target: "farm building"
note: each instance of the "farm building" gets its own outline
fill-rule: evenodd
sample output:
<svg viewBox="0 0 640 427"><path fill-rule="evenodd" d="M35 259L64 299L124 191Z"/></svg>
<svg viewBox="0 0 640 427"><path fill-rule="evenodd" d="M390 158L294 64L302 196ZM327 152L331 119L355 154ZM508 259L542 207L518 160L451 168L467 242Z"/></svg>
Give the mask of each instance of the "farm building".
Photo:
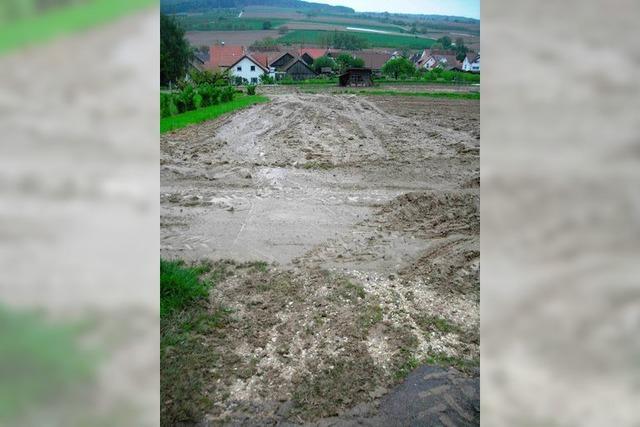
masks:
<svg viewBox="0 0 640 427"><path fill-rule="evenodd" d="M294 80L303 80L315 77L316 75L315 71L303 60L300 58L295 58L287 64L281 68L282 72L287 76L292 78Z"/></svg>
<svg viewBox="0 0 640 427"><path fill-rule="evenodd" d="M275 59L271 61L269 65L270 67L275 68L276 71L280 71L293 60L295 59L294 55L288 52L284 52L279 56Z"/></svg>
<svg viewBox="0 0 640 427"><path fill-rule="evenodd" d="M339 86L352 86L365 87L373 85L372 74L372 70L369 68L350 68L344 73L339 76Z"/></svg>

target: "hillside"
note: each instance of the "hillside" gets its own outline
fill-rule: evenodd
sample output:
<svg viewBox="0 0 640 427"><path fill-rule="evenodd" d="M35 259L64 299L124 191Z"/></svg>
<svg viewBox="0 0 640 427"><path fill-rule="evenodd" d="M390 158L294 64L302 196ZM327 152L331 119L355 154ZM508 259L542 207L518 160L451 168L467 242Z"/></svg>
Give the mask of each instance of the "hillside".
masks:
<svg viewBox="0 0 640 427"><path fill-rule="evenodd" d="M326 13L351 14L356 13L353 9L342 6L333 6L320 3L308 2L300 0L161 0L161 11L164 13L194 13L211 11L213 9L240 9L249 6L257 6L272 7L302 10L312 10L317 12Z"/></svg>

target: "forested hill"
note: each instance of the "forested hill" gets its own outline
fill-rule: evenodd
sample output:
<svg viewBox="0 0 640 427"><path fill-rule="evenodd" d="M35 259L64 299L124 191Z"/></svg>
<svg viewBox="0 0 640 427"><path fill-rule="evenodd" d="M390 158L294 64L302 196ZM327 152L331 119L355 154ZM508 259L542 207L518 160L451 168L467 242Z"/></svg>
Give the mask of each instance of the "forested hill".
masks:
<svg viewBox="0 0 640 427"><path fill-rule="evenodd" d="M175 13L204 12L218 8L242 8L246 6L256 6L275 7L306 10L313 10L326 13L342 13L353 14L355 11L351 8L343 6L336 6L299 0L161 0L161 11L164 13Z"/></svg>

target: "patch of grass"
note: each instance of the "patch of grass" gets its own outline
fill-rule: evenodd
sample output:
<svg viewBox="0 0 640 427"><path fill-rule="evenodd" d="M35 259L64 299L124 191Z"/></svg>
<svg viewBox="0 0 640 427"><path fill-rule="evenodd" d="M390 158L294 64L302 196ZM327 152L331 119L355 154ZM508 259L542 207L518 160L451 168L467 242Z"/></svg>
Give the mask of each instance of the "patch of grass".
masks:
<svg viewBox="0 0 640 427"><path fill-rule="evenodd" d="M420 360L413 356L409 356L399 367L394 374L395 380L401 380L405 378L416 368L421 364Z"/></svg>
<svg viewBox="0 0 640 427"><path fill-rule="evenodd" d="M328 170L334 167L331 163L327 162L323 162L311 161L303 164L302 168L304 169L311 170Z"/></svg>
<svg viewBox="0 0 640 427"><path fill-rule="evenodd" d="M462 333L461 328L445 319L437 316L422 316L416 320L418 324L423 330L438 331L444 333Z"/></svg>
<svg viewBox="0 0 640 427"><path fill-rule="evenodd" d="M182 261L161 261L161 400L161 426L172 426L182 422L196 422L200 420L211 403L205 389L218 378L216 372L210 369L225 356L208 346L203 337L215 334L224 336L224 327L230 323L230 310L223 307L212 307L205 303L209 290L230 273L227 269L230 263L222 262L214 263L206 262L187 267ZM162 300L164 288L171 290L169 300Z"/></svg>
<svg viewBox="0 0 640 427"><path fill-rule="evenodd" d="M160 124L161 133L163 133L179 129L189 125L201 123L210 120L212 120L224 114L244 108L248 107L252 105L269 101L269 98L261 95L253 95L240 97L229 102L199 109L168 117L162 118Z"/></svg>
<svg viewBox="0 0 640 427"><path fill-rule="evenodd" d="M368 304L365 308L359 319L359 325L362 329L367 330L372 326L383 320L383 312L382 307L378 304Z"/></svg>
<svg viewBox="0 0 640 427"><path fill-rule="evenodd" d="M268 271L269 264L267 262L261 261L253 261L251 262L247 262L239 265L238 267L241 268L247 268L252 269L256 271L264 272Z"/></svg>
<svg viewBox="0 0 640 427"><path fill-rule="evenodd" d="M479 367L479 359L466 359L461 357L451 356L444 353L436 353L426 357L423 361L424 364L441 366L442 367L454 367L459 370L467 373Z"/></svg>
<svg viewBox="0 0 640 427"><path fill-rule="evenodd" d="M160 260L160 286L161 290L160 311L161 316L166 316L185 307L189 304L198 300L204 298L208 295L209 283L201 280L199 276L208 271L208 267L186 267L183 261L178 261Z"/></svg>
<svg viewBox="0 0 640 427"><path fill-rule="evenodd" d="M365 39L369 43L370 47L378 47L395 48L424 49L429 47L437 41L423 37L386 34L369 33L361 31L344 31L351 35L356 35L360 38ZM322 38L333 31L313 30L294 30L277 39L279 42L297 44L301 43L310 44L318 44L322 42Z"/></svg>
<svg viewBox="0 0 640 427"><path fill-rule="evenodd" d="M91 28L95 26L112 20L142 8L155 4L154 0L92 0L83 2L76 2L72 5L56 7L45 13L38 15L34 14L12 22L0 22L0 54L22 47L43 42L55 37Z"/></svg>
<svg viewBox="0 0 640 427"><path fill-rule="evenodd" d="M18 312L0 305L0 368L2 379L0 383L0 425L13 425L12 420L41 403L50 402L52 397L62 398L73 391L74 387L89 379L93 373L97 362L97 356L81 348L78 343L80 331L78 327L69 325L55 325L47 323L42 317L32 313Z"/></svg>

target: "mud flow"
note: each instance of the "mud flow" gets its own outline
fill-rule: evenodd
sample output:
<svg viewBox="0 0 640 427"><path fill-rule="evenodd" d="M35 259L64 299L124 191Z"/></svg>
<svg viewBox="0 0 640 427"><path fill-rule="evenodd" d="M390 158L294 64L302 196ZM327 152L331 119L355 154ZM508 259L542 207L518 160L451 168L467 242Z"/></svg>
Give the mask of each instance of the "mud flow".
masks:
<svg viewBox="0 0 640 427"><path fill-rule="evenodd" d="M207 370L201 389L206 398L196 415L183 415L183 420L206 425L243 424L387 425L403 412L402 425L476 425L478 420L479 300L479 101L414 97L282 93L270 95L272 101L211 122L161 136L161 249L163 258L212 262L226 273L210 295L210 308L225 307L229 322L214 333L203 334L200 342L219 357ZM419 366L423 366L412 383L414 389L401 381ZM247 267L258 261L269 263L265 268Z"/></svg>

